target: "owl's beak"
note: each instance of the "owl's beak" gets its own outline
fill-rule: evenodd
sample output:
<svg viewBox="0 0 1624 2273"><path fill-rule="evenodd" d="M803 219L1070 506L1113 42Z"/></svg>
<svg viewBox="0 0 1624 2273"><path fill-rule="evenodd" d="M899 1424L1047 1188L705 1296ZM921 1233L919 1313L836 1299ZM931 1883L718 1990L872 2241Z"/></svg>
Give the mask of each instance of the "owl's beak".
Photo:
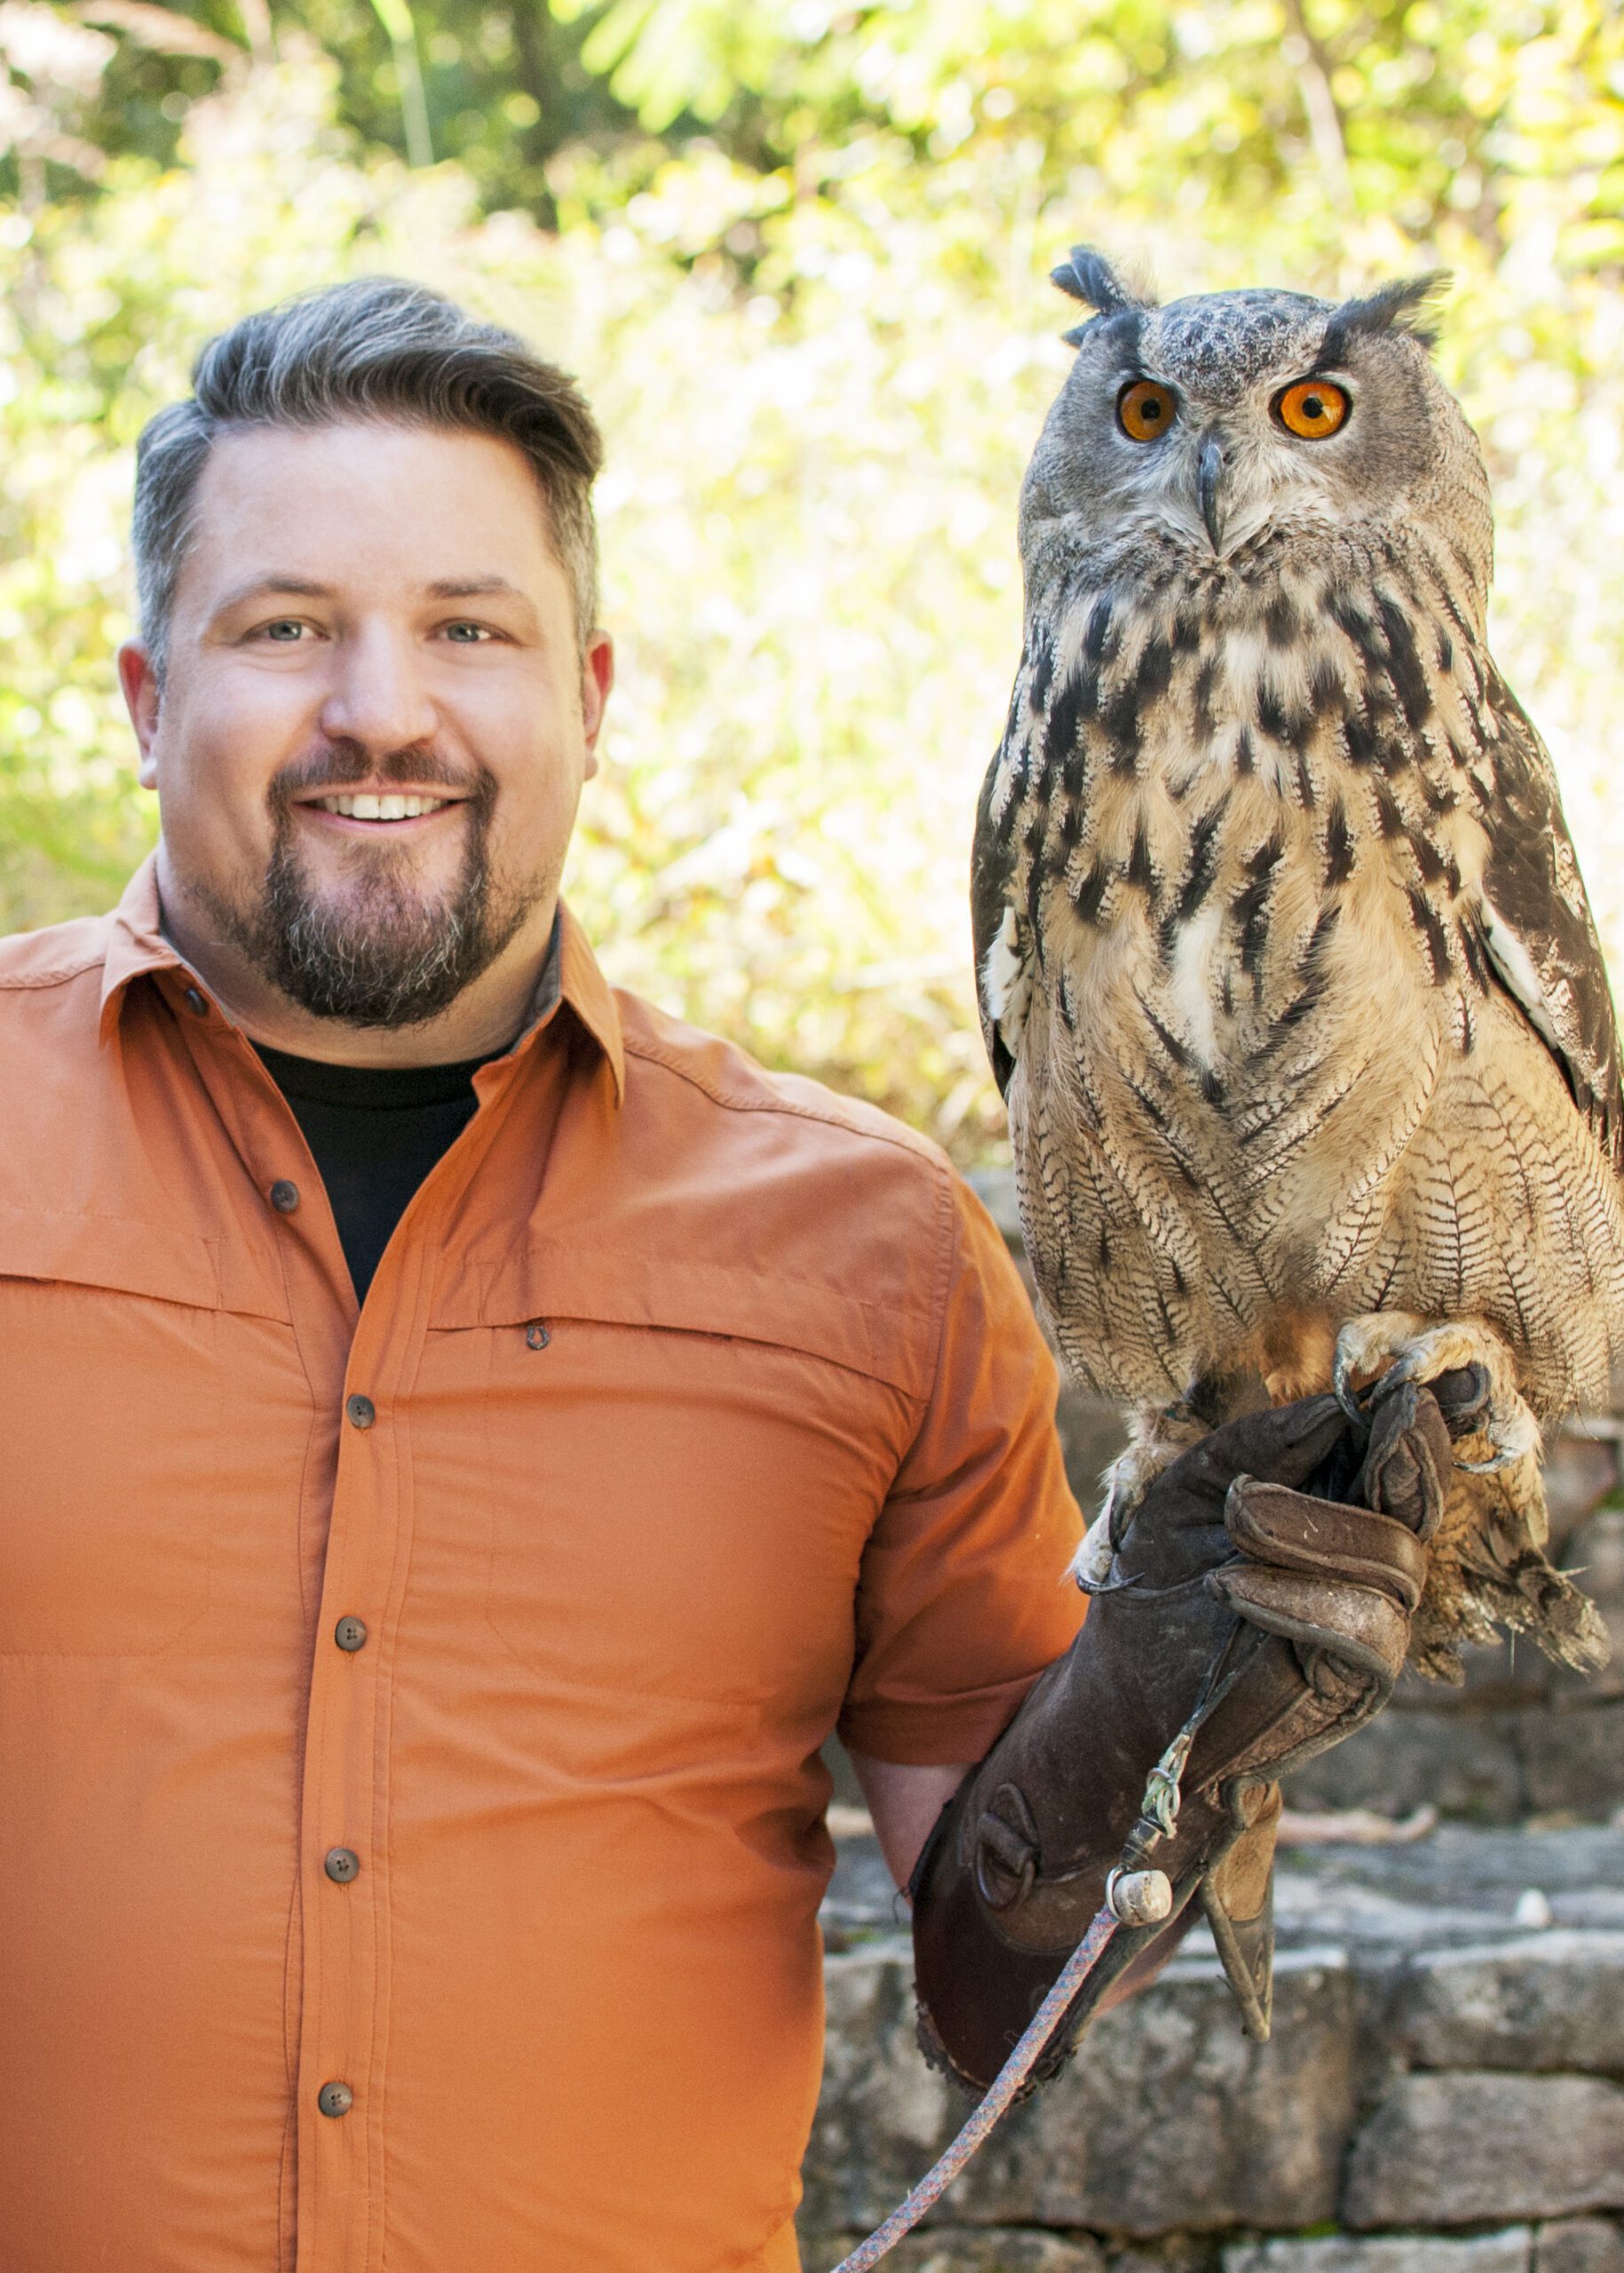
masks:
<svg viewBox="0 0 1624 2273"><path fill-rule="evenodd" d="M1224 469L1223 451L1216 438L1209 434L1201 441L1198 466L1198 495L1201 513L1215 554L1222 557L1222 518L1219 501L1219 488Z"/></svg>

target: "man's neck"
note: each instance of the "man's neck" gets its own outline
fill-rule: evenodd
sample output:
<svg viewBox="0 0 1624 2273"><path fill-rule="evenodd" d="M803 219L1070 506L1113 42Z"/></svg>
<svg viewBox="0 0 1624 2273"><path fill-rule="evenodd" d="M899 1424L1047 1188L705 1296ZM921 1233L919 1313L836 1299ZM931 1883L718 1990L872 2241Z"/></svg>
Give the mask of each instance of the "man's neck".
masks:
<svg viewBox="0 0 1624 2273"><path fill-rule="evenodd" d="M556 897L535 910L492 966L468 985L444 1010L417 1024L397 1029L361 1026L312 1014L273 986L234 944L221 940L174 889L165 891L162 862L158 876L162 934L250 1041L292 1055L329 1064L382 1067L452 1064L495 1054L507 1048L527 1021L546 965L557 907Z"/></svg>

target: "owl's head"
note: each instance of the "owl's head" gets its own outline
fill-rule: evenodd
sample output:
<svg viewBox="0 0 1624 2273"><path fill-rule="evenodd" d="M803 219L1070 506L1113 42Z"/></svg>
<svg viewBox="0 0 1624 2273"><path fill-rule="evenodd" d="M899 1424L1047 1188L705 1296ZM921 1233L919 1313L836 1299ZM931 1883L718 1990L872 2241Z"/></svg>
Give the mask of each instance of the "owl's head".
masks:
<svg viewBox="0 0 1624 2273"><path fill-rule="evenodd" d="M1228 564L1252 574L1329 540L1366 537L1376 549L1422 529L1453 550L1461 570L1485 593L1492 539L1487 480L1476 438L1430 361L1430 337L1420 312L1440 279L1422 276L1340 305L1284 290L1248 289L1194 296L1161 305L1129 289L1097 253L1081 246L1054 274L1056 284L1097 313L1066 336L1078 352L1034 452L1022 498L1022 550L1029 563L1056 523L1063 526L1066 550L1149 539L1152 552L1207 575Z"/></svg>

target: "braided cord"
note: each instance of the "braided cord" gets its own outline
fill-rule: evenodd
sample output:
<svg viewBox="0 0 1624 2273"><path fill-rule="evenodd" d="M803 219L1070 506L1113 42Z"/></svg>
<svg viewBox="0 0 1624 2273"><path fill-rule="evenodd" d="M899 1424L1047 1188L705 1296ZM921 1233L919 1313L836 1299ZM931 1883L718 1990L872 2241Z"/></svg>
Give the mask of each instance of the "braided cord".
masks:
<svg viewBox="0 0 1624 2273"><path fill-rule="evenodd" d="M1096 1914L1084 1938L1066 1964L994 2081L950 2145L894 2213L835 2269L835 2273L867 2273L924 2215L990 2134L1026 2082L1034 2066L1048 2046L1076 1994L1115 1934L1121 1922L1107 1905Z"/></svg>
<svg viewBox="0 0 1624 2273"><path fill-rule="evenodd" d="M1243 1622L1237 1616L1203 1678L1192 1712L1150 1774L1136 1824L1123 1849L1121 1864L1107 1881L1107 1897L986 2095L942 2156L885 2222L834 2269L834 2273L868 2273L923 2218L1001 2120L1053 2037L1071 2004L1125 1918L1113 1905L1123 1871L1141 1871L1156 1848L1174 1833L1180 1808L1182 1780L1197 1731L1234 1685L1263 1637L1256 1629L1236 1648Z"/></svg>

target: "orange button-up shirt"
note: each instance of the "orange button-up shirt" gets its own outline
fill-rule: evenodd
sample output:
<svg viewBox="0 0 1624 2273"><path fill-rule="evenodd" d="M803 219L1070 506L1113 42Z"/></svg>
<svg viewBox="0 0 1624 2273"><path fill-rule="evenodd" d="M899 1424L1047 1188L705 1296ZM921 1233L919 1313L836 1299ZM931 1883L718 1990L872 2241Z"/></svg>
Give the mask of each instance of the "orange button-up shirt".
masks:
<svg viewBox="0 0 1624 2273"><path fill-rule="evenodd" d="M1056 1380L997 1234L932 1147L873 1112L783 1076L609 988L566 916L559 1001L475 1079L478 1113L410 1202L359 1314L330 1210L295 1119L247 1041L163 940L150 865L114 914L0 945L0 2265L6 2273L777 2273L797 2263L790 2223L821 2054L819 1902L831 1864L819 1748L832 1729L878 1758L920 1764L978 1757L1078 1622L1062 1573L1078 1531L1050 1427Z"/></svg>

